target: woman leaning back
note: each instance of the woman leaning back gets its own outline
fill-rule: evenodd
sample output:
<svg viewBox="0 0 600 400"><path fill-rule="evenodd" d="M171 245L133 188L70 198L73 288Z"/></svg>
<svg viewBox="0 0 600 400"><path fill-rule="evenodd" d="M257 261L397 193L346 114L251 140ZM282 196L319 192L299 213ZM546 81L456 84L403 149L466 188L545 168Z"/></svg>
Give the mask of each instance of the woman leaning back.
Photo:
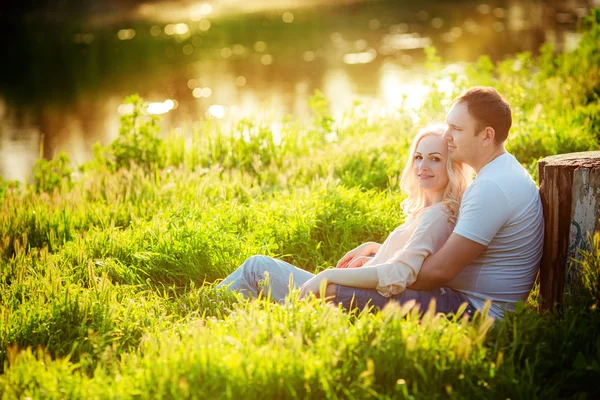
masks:
<svg viewBox="0 0 600 400"><path fill-rule="evenodd" d="M252 256L217 286L242 293L245 297L256 297L263 290L268 291L273 300L282 302L293 288L300 288L300 298L312 293L319 296L321 281L326 280L328 297L348 309L370 305L379 308L391 301L404 302L412 299L424 309L432 299L436 300L437 311L445 313L455 313L463 303L468 301L464 295L449 288L439 288L427 291L414 291L406 288L415 281L425 258L440 249L452 232L464 191L471 181L473 173L470 167L453 161L449 156L446 141L442 138L446 127L442 124L431 124L418 132L410 148L410 157L402 173L401 188L407 195L401 206L407 217L406 221L389 234L383 244L367 242L348 252L338 263L336 268L324 270L315 275L281 260L261 255ZM467 312L473 312L474 308L468 303Z"/></svg>

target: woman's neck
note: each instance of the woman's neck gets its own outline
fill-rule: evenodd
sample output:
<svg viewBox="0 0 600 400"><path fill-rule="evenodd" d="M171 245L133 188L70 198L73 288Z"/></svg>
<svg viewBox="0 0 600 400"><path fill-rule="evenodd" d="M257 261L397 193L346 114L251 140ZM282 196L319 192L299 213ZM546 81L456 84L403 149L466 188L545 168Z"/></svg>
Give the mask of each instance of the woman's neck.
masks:
<svg viewBox="0 0 600 400"><path fill-rule="evenodd" d="M433 192L426 191L425 193L424 191L423 206L424 208L440 202L442 201L443 197L443 191Z"/></svg>

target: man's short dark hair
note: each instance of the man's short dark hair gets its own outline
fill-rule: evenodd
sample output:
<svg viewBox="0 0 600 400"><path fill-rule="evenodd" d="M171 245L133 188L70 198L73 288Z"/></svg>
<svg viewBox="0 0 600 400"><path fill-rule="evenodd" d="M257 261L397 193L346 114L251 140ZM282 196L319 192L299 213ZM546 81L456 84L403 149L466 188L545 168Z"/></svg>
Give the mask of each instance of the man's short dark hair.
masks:
<svg viewBox="0 0 600 400"><path fill-rule="evenodd" d="M462 103L466 103L470 115L476 120L478 124L476 132L477 133L489 126L493 128L495 132L495 144L500 144L505 141L512 124L511 108L507 101L499 94L495 88L483 86L477 86L468 89L456 98L454 100L454 104Z"/></svg>

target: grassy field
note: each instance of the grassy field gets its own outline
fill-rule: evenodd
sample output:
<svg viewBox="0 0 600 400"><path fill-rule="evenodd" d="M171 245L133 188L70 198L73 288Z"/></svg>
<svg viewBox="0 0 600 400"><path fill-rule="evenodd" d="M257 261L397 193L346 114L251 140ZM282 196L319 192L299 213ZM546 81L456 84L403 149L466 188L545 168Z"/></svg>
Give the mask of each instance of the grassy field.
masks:
<svg viewBox="0 0 600 400"><path fill-rule="evenodd" d="M515 120L507 148L536 176L535 163L542 156L597 149L600 145L600 13L597 9L588 20L579 47L569 54L558 54L546 45L537 57L524 53L495 65L485 56L462 75L451 74L455 89L443 93L435 82L448 75L432 50L428 56L431 94L418 114L402 107L383 112L361 103L335 119L328 111L326 99L317 92L311 101L315 119L306 125L290 119L203 120L200 127L189 134L159 131L157 120L145 115L142 99L130 97L134 112L122 117L120 137L106 147L96 146L93 161L73 170L66 154L37 162L29 186L0 180L0 398L425 398L597 398L600 392L600 314L596 308L600 295L600 235L584 261L583 299L560 315L536 312L537 291L513 313L496 323L481 313L471 322L427 312L419 321L418 311L391 307L379 313L349 313L316 300L300 302L295 295L285 304L274 304L265 299L252 302L216 289L213 281L224 277L252 254L270 254L312 271L332 267L345 252L366 240L382 241L403 219L398 181L410 141L417 128L433 120L443 120L452 98L466 87L478 84L495 86L513 106Z"/></svg>

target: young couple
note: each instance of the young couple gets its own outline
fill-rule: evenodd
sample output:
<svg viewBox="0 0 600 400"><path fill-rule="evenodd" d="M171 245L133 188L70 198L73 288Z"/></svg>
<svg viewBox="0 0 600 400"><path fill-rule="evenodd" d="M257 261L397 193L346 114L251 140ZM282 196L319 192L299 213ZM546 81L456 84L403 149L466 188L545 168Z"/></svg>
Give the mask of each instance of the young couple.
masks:
<svg viewBox="0 0 600 400"><path fill-rule="evenodd" d="M538 189L529 174L504 147L512 121L510 105L493 87L473 87L456 98L446 118L446 125L431 125L419 131L411 147L409 160L402 173L401 188L408 196L402 205L407 217L405 223L393 230L383 244L371 242L365 243L347 253L334 268L322 271L316 275L280 260L265 256L252 256L218 285L255 298L261 290L269 290L273 300L283 301L290 291L290 275L294 288L301 288L300 296L304 297L312 293L319 297L321 281L327 281L326 297L348 308L370 305L380 308L390 301L401 303L414 299L423 309L435 298L437 312L456 313L461 305L466 302L468 314L482 309L486 300L491 300L490 316L501 319L506 311L512 311L519 300L525 301L534 283L542 254L543 236L543 215ZM265 273L269 275L267 289L259 283L265 280ZM478 175L472 182L473 171Z"/></svg>

